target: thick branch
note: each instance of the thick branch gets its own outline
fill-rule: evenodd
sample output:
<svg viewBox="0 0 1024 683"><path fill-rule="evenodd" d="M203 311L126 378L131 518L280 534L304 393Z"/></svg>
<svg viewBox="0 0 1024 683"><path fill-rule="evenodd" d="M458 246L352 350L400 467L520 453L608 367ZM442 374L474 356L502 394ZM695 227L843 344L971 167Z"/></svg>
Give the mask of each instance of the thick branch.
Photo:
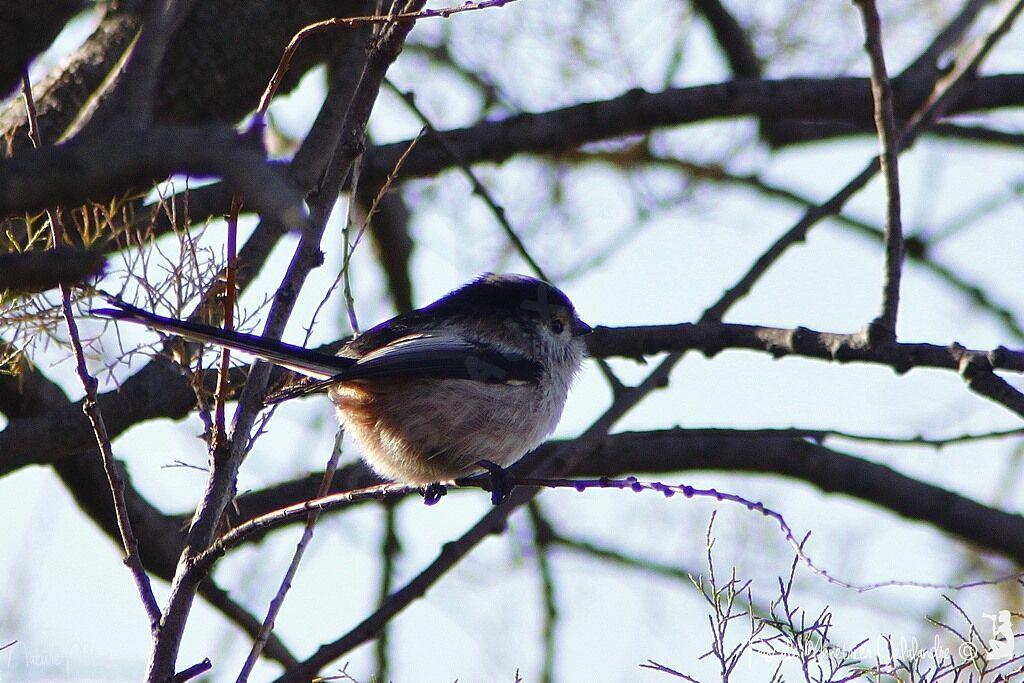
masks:
<svg viewBox="0 0 1024 683"><path fill-rule="evenodd" d="M42 139L58 141L91 96L101 84L137 34L141 20L139 11L142 0L127 0L117 3L116 7L107 12L93 33L65 62L61 69L53 71L33 87L33 97L37 105L37 121ZM26 111L20 102L12 101L0 114L0 134L4 139L7 157L32 148L27 132L28 122Z"/></svg>
<svg viewBox="0 0 1024 683"><path fill-rule="evenodd" d="M520 153L550 154L570 150L586 143L642 132L653 128L680 125L721 118L771 115L850 122L858 136L872 130L872 100L869 78L812 79L798 78L774 81L742 80L711 85L672 89L657 93L634 90L618 97L535 114L523 114L498 121L484 121L470 127L438 132L465 163L500 162ZM950 113L1021 105L1024 101L1024 75L1013 74L980 78L969 86L951 108ZM455 165L451 154L438 142L427 139L419 141L402 166L402 178L432 176ZM409 148L411 139L368 148L365 156L363 178L380 185ZM898 118L908 118L929 93L920 91L916 84L897 80L894 84L894 104ZM192 191L193 195L218 192L222 202L227 195L220 190L204 188ZM226 203L217 207L220 212L226 211Z"/></svg>
<svg viewBox="0 0 1024 683"><path fill-rule="evenodd" d="M641 433L625 433L611 437L585 461L577 475L644 472L657 473L684 470L708 470L737 471L778 474L808 482L826 492L845 494L877 505L905 517L930 524L943 531L960 537L968 542L995 550L1024 565L1024 517L980 504L952 491L906 476L886 466L841 453L805 439L774 436L769 432L746 433L730 430L684 430L676 429Z"/></svg>
<svg viewBox="0 0 1024 683"><path fill-rule="evenodd" d="M53 0L37 3L27 3L22 0L3 0L0 4L0 33L4 38L0 43L0 99L8 96L20 81L23 72L35 56L46 49L68 21L86 6L85 0Z"/></svg>
<svg viewBox="0 0 1024 683"><path fill-rule="evenodd" d="M144 4L142 27L138 37L131 46L129 54L114 80L108 82L104 91L96 93L95 99L84 109L76 126L96 125L98 118L118 119L123 122L134 121L149 123L153 120L154 108L158 91L159 70L168 47L181 23L188 14L196 0L150 0ZM84 112L91 110L92 116Z"/></svg>
<svg viewBox="0 0 1024 683"><path fill-rule="evenodd" d="M776 358L787 356L810 358L839 363L858 362L889 366L899 374L918 367L939 368L963 373L973 369L972 362L988 363L992 369L1024 374L1024 352L1001 347L988 351L967 349L955 343L948 346L922 343L902 343L880 346L868 346L862 335L823 332L802 328L794 329L708 322L614 328L600 327L588 339L590 354L600 358L620 357L637 358L661 353L697 350L710 357L729 349L743 349L767 353ZM125 381L120 390L103 393L98 399L109 420L108 429L113 436L134 425L158 417L179 419L187 415L195 404L195 397L185 377L167 359L160 359ZM30 464L45 464L91 446L92 434L78 404L69 404L37 416L12 419L0 435L0 476ZM980 376L993 374L981 367ZM52 424L61 424L61 430L52 430Z"/></svg>
<svg viewBox="0 0 1024 683"><path fill-rule="evenodd" d="M658 352L677 352L681 349L697 348L710 357L727 348L744 348L766 352L777 358L794 355L840 362L863 362L888 365L901 374L915 367L933 367L957 371L972 390L1001 404L1019 415L1024 416L1024 395L994 373L994 369L1024 372L1024 351L1014 351L1001 346L991 351L969 350L956 343L944 347L926 343L870 343L864 334L823 333L803 328L787 329L740 325L719 325L709 321L704 323L630 328L601 328L591 338L589 344L592 355L603 358L608 351L638 358Z"/></svg>
<svg viewBox="0 0 1024 683"><path fill-rule="evenodd" d="M623 356L636 358L659 353L695 349L711 357L726 349L747 349L768 353L777 358L788 356L806 357L843 363L858 362L886 365L901 374L918 367L929 367L960 371L963 363L972 358L986 358L995 369L1024 373L1024 352L1000 347L991 351L969 350L955 343L945 346L923 343L898 343L874 346L867 344L862 335L822 332L801 327L790 329L737 324L705 323L697 324L683 323L672 325L600 328L587 339L590 352L595 357Z"/></svg>
<svg viewBox="0 0 1024 683"><path fill-rule="evenodd" d="M186 173L199 176L221 176L258 211L291 228L301 228L305 223L301 194L280 173L266 165L262 151L237 136L229 127L162 127L140 130L119 129L76 139L61 145L25 152L12 159L0 160L0 215L39 210L58 204L77 204L91 198L111 196L175 173Z"/></svg>
<svg viewBox="0 0 1024 683"><path fill-rule="evenodd" d="M156 116L163 123L235 122L253 109L285 46L296 31L308 24L342 13L367 15L374 3L339 3L334 0L304 0L300 2L281 2L277 0L203 0L194 8L175 35L161 64ZM37 97L41 125L45 139L57 139L115 66L139 29L142 0L121 0L109 10L96 30L59 70L52 73L40 87ZM311 67L353 42L359 43L358 31L343 29L307 42L294 60L280 92L289 92ZM21 132L26 120L17 107L10 107L0 115L0 132L16 152L25 149L28 138Z"/></svg>
<svg viewBox="0 0 1024 683"><path fill-rule="evenodd" d="M586 103L537 114L522 114L499 121L485 121L470 127L441 132L447 142L466 163L499 162L521 152L548 154L575 148L584 143L648 131L653 128L744 116L795 118L855 123L850 130L858 135L872 129L872 101L869 78L795 78L783 80L737 80L718 84L671 89L656 94L634 89L614 99ZM1024 103L1024 74L982 77L967 86L946 113L995 109ZM402 177L428 177L453 166L450 154L438 143L425 138L416 147L403 165ZM906 120L929 95L932 82L897 80L894 84L894 106L898 118ZM408 140L369 149L364 173L380 182L410 144Z"/></svg>
<svg viewBox="0 0 1024 683"><path fill-rule="evenodd" d="M101 254L92 251L65 248L54 250L0 254L0 290L16 290L22 292L33 292L44 291L62 284L76 284L100 273L105 268L106 260Z"/></svg>

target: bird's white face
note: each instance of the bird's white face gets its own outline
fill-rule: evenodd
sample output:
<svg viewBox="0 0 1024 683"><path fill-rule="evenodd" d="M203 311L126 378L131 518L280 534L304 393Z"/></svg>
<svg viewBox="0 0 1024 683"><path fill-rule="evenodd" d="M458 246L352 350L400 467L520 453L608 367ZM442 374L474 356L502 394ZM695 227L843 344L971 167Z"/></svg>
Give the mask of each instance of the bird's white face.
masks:
<svg viewBox="0 0 1024 683"><path fill-rule="evenodd" d="M571 308L560 305L550 307L544 316L537 321L536 338L537 346L536 350L537 356L546 367L553 382L556 393L566 394L586 354L586 347L583 336L591 328L579 320Z"/></svg>
<svg viewBox="0 0 1024 683"><path fill-rule="evenodd" d="M570 310L563 306L551 307L550 314L546 321L542 321L544 330L551 338L552 343L559 343L566 344L572 341L573 333L573 326L572 324L574 316Z"/></svg>

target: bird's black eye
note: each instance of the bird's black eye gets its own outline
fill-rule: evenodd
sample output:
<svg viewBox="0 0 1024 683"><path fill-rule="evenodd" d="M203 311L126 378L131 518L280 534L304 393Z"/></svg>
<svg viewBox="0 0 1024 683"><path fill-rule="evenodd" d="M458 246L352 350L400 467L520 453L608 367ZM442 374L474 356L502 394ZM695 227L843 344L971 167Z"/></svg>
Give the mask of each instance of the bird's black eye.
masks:
<svg viewBox="0 0 1024 683"><path fill-rule="evenodd" d="M557 335L562 333L564 329L564 324L561 320L557 319L552 319L550 326L552 331Z"/></svg>

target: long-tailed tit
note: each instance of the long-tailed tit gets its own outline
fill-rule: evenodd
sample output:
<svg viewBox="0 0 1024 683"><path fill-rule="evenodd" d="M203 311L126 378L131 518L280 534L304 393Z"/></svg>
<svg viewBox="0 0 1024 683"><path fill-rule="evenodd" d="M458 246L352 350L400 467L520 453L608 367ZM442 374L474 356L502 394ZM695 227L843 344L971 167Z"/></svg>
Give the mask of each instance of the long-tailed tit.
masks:
<svg viewBox="0 0 1024 683"><path fill-rule="evenodd" d="M403 483L425 485L454 480L480 470L485 465L508 466L533 449L554 430L560 418L571 384L585 354L584 336L592 328L581 320L566 295L550 284L528 276L511 274L486 274L425 307L399 315L353 338L334 356L285 343L156 315L111 298L114 309L95 310L98 315L142 324L159 331L244 352L315 378L312 388L326 389L342 423L361 446L363 458L380 477Z"/></svg>

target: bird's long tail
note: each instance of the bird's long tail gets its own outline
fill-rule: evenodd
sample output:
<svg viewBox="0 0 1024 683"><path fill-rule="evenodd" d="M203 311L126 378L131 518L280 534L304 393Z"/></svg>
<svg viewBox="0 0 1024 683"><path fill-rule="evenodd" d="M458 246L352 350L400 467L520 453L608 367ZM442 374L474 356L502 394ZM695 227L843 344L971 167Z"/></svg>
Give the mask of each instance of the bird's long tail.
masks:
<svg viewBox="0 0 1024 683"><path fill-rule="evenodd" d="M179 336L191 340L227 348L254 356L314 378L326 379L338 376L355 363L354 359L319 353L309 349L274 340L265 339L256 335L226 330L202 324L189 322L154 314L110 296L104 296L105 300L115 308L92 309L92 313L98 316L145 325L151 329Z"/></svg>

